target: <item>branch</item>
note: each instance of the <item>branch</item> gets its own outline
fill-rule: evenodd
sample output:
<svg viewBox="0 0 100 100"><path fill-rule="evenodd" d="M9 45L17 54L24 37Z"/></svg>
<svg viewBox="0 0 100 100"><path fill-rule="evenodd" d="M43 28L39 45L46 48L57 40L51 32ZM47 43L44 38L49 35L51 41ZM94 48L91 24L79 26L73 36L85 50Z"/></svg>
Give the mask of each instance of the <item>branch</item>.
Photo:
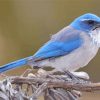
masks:
<svg viewBox="0 0 100 100"><path fill-rule="evenodd" d="M73 80L69 81L62 80L56 79L47 78L37 77L30 78L22 77L12 77L14 78L10 78L12 79L12 83L15 84L32 84L32 82L36 82L40 84L45 83L43 82L47 83L47 88L62 88L72 90L84 91L87 92L96 91L100 90L100 83L97 83L85 82L86 81L82 82ZM57 78L64 78L61 76L57 76ZM53 74L52 77L55 77Z"/></svg>
<svg viewBox="0 0 100 100"><path fill-rule="evenodd" d="M100 90L100 83L93 83L90 81L89 80L78 77L67 71L62 74L61 75L52 73L52 74L43 70L39 71L38 72L38 73L33 74L28 70L23 74L20 76L6 76L5 79L0 82L0 98L2 98L2 100L14 100L15 97L15 100L37 100L39 96L43 95L45 100L77 100L80 96L81 95L80 90L81 92L83 91L87 92L98 91ZM28 76L25 74L26 73L28 74Z"/></svg>

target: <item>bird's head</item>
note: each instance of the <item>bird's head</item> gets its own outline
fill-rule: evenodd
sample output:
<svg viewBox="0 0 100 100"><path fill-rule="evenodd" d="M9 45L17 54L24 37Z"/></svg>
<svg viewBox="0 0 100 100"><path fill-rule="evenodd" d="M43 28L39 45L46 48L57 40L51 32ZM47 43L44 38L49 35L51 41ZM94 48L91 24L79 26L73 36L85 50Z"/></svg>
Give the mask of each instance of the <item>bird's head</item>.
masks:
<svg viewBox="0 0 100 100"><path fill-rule="evenodd" d="M86 14L85 14L75 19L70 25L71 26L76 29L79 30L84 31L92 37L94 41L98 44L99 43L100 45L100 17L97 16L93 14L89 13L88 13Z"/></svg>
<svg viewBox="0 0 100 100"><path fill-rule="evenodd" d="M81 30L88 32L92 30L94 30L99 27L100 27L100 17L97 16L93 14L89 13L88 13L86 14L85 14L75 19L70 25L76 29Z"/></svg>

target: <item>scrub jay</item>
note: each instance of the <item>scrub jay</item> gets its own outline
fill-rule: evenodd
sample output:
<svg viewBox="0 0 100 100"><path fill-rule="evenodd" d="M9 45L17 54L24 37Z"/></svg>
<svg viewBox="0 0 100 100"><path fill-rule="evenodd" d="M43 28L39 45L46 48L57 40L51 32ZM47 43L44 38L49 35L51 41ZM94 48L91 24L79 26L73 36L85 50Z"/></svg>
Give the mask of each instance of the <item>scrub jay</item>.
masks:
<svg viewBox="0 0 100 100"><path fill-rule="evenodd" d="M77 18L70 24L64 28L60 31L53 35L52 36L49 41L42 46L33 56L31 56L15 61L2 66L0 66L0 73L4 72L11 69L19 67L25 65L29 65L33 67L34 68L41 68L49 66L58 70L61 71L67 70L73 72L77 70L82 67L86 66L95 56L97 53L100 46L100 18L94 14L88 13Z"/></svg>

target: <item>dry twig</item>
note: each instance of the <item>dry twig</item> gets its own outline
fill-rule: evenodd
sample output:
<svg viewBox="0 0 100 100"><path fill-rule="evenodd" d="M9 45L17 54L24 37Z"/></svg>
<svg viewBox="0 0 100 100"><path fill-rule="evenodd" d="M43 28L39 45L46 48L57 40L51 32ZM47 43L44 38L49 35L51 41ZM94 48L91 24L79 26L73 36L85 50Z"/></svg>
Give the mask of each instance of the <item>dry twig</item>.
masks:
<svg viewBox="0 0 100 100"><path fill-rule="evenodd" d="M20 76L14 76L8 77L6 76L4 80L0 82L0 100L37 100L39 96L43 95L45 100L78 100L81 94L79 91L83 91L88 92L96 91L100 90L100 83L92 83L88 80L83 79L75 76L69 72L68 72L63 75L55 75L54 73L50 74L46 74L49 73L43 70L42 71L38 71L38 73L34 74L30 73L28 74L27 71L22 75ZM26 72L28 75L28 76L27 77ZM29 69L28 71L29 72Z"/></svg>

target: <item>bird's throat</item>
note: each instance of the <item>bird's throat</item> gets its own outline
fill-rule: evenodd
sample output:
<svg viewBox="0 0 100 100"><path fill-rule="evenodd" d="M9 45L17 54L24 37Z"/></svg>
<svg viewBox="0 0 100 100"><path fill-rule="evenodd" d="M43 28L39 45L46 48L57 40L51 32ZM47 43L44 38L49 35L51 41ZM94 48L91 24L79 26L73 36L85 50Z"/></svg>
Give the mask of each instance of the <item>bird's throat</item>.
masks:
<svg viewBox="0 0 100 100"><path fill-rule="evenodd" d="M98 29L93 30L90 32L90 36L92 39L94 44L95 44L100 47L100 28L96 28Z"/></svg>

